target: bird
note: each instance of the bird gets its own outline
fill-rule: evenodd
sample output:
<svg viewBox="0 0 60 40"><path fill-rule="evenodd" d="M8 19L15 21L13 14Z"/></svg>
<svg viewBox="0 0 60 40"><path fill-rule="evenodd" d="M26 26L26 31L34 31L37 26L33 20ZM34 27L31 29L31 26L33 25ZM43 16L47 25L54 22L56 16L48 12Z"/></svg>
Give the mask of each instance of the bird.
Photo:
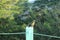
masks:
<svg viewBox="0 0 60 40"><path fill-rule="evenodd" d="M35 21L34 19L31 25L33 28L35 24Z"/></svg>
<svg viewBox="0 0 60 40"><path fill-rule="evenodd" d="M34 27L35 23L35 20L33 20L31 24L30 22L28 25L28 27Z"/></svg>

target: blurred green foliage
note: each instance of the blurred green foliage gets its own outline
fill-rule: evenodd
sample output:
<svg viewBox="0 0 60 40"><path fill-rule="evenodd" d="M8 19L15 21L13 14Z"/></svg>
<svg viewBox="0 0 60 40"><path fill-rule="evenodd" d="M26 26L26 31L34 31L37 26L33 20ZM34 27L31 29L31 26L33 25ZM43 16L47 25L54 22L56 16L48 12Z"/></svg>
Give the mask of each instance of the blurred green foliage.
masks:
<svg viewBox="0 0 60 40"><path fill-rule="evenodd" d="M25 28L29 23L30 25L33 20L36 20L36 23L34 28L34 32L45 34L52 35L60 36L60 0L37 0L33 3L28 3L27 0L0 0L0 33L14 33L21 32L25 32ZM10 35L6 36L0 35L0 40L21 40L19 39L24 40L25 40L25 36L24 38L25 35ZM40 36L36 36L35 35L34 40L60 40L60 39L50 38Z"/></svg>

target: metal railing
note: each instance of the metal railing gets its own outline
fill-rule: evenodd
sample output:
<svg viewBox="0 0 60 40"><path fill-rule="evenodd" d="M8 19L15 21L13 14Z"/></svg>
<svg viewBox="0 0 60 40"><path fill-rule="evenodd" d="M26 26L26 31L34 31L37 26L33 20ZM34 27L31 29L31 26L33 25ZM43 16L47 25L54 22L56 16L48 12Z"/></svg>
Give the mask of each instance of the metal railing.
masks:
<svg viewBox="0 0 60 40"><path fill-rule="evenodd" d="M49 37L54 38L59 38L60 40L60 36L56 36L48 35L44 34L34 33L34 35L41 36ZM18 35L25 34L25 32L21 32L19 33L0 33L0 35L15 35L20 34Z"/></svg>

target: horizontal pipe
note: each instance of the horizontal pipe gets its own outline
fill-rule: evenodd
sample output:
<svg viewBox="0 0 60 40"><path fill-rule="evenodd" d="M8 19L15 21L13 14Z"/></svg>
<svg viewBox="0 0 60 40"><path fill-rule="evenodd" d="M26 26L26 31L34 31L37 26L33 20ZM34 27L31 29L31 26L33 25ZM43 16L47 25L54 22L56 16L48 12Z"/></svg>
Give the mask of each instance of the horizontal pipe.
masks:
<svg viewBox="0 0 60 40"><path fill-rule="evenodd" d="M56 36L48 35L36 33L33 34L37 36L42 36L54 38L59 38L60 40L60 36ZM25 32L22 32L18 33L0 33L0 35L20 35L25 34Z"/></svg>
<svg viewBox="0 0 60 40"><path fill-rule="evenodd" d="M25 32L21 32L19 33L0 33L0 35L14 35L21 34L25 34Z"/></svg>

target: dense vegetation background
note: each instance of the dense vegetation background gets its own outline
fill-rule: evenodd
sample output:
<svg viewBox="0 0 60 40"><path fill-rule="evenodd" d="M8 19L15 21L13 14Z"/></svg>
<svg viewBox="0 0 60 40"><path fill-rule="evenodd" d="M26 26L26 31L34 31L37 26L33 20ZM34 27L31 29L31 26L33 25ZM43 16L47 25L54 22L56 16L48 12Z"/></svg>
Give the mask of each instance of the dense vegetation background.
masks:
<svg viewBox="0 0 60 40"><path fill-rule="evenodd" d="M36 20L36 23L34 28L34 32L37 32L38 33L51 35L60 36L60 0L37 0L33 3L26 2L28 1L26 0L0 0L0 33L11 33L24 32L25 31L25 27L29 24L34 20ZM0 35L0 40L25 40L25 36L23 35L9 35L7 36L8 35L3 36L5 35ZM34 40L60 40L60 39L54 38L45 37L41 36L36 36L35 35Z"/></svg>

